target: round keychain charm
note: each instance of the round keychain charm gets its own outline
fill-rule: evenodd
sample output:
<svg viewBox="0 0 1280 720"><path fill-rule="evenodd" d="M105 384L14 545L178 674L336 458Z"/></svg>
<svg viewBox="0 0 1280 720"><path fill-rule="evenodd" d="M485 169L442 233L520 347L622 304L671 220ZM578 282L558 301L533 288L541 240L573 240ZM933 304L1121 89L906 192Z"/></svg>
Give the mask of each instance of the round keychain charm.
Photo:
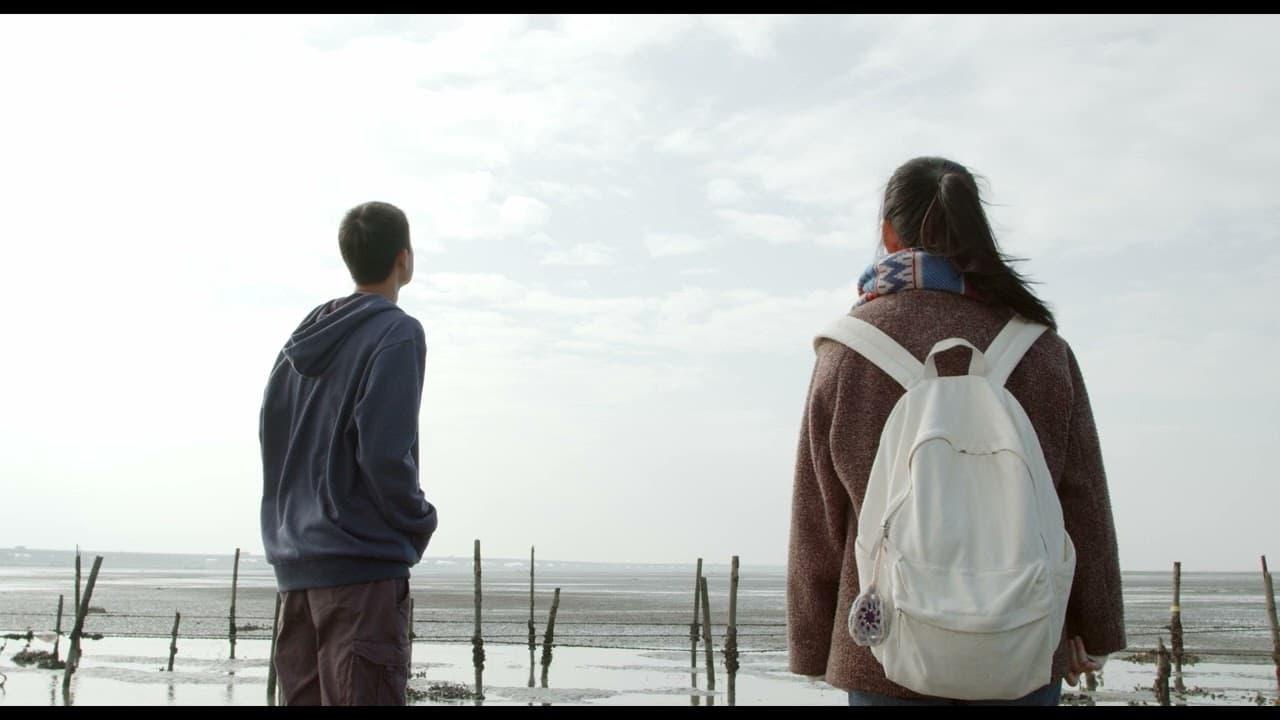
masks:
<svg viewBox="0 0 1280 720"><path fill-rule="evenodd" d="M888 632L888 617L883 601L873 586L857 597L851 608L849 619L849 632L856 645L867 647L876 646L883 642Z"/></svg>

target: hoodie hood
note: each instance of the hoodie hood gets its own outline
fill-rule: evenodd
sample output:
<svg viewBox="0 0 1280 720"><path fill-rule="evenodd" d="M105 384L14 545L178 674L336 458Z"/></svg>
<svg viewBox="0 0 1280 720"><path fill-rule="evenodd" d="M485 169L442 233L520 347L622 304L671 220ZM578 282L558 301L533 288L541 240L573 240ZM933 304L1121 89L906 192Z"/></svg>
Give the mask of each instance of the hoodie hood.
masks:
<svg viewBox="0 0 1280 720"><path fill-rule="evenodd" d="M372 317L383 312L399 310L396 305L381 295L357 292L346 297L333 300L316 308L307 316L293 333L283 349L283 353L293 368L304 376L320 376L351 333Z"/></svg>

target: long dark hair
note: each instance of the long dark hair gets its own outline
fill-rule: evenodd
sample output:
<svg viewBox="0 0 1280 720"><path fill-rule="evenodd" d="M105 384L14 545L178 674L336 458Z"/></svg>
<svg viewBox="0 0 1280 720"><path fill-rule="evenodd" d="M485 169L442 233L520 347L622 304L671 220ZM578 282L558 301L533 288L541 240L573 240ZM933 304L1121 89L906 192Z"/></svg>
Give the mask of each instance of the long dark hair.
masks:
<svg viewBox="0 0 1280 720"><path fill-rule="evenodd" d="M1008 307L1026 319L1057 329L1056 322L1050 308L1030 290L1031 282L1011 266L1021 260L1007 256L999 248L985 213L974 175L960 163L937 157L918 157L903 164L892 175L886 187L881 218L890 223L905 248L918 248L934 254L948 257L980 293L992 303Z"/></svg>

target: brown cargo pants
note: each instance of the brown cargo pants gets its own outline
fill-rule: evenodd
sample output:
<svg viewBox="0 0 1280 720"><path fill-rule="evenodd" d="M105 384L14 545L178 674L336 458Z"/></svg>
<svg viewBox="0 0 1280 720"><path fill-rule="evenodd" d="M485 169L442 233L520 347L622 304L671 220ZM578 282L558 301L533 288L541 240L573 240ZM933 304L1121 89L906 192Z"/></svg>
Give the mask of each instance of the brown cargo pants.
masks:
<svg viewBox="0 0 1280 720"><path fill-rule="evenodd" d="M283 592L276 649L276 667L282 705L405 705L410 664L410 600L408 579L400 578L344 586Z"/></svg>

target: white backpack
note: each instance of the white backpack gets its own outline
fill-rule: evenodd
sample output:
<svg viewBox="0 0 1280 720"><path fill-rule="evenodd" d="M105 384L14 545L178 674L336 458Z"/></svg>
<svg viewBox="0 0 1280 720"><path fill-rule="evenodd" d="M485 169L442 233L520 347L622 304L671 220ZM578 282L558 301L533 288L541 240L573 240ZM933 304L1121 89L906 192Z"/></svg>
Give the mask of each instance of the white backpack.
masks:
<svg viewBox="0 0 1280 720"><path fill-rule="evenodd" d="M889 374L907 390L891 412L882 433L859 517L855 554L862 594L850 613L850 633L870 648L890 681L925 695L968 700L1019 698L1050 682L1052 659L1061 635L1076 559L1075 549L1065 530L1061 507L1034 428L1020 405L1004 385L1014 368L1045 328L1015 316L983 353L964 339L952 338L935 344L923 364L881 330L848 315L829 326L814 342L830 339L846 345ZM933 356L961 345L972 352L968 375L939 378ZM853 612L861 606L872 608L861 620L882 618L883 625L859 638Z"/></svg>

